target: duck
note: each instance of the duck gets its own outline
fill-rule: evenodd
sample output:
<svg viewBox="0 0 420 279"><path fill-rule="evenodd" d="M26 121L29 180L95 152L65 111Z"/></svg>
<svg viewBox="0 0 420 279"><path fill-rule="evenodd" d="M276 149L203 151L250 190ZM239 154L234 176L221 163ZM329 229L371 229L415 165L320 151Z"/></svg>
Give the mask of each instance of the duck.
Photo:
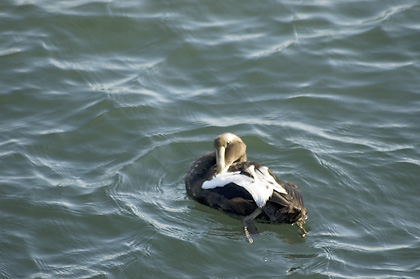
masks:
<svg viewBox="0 0 420 279"><path fill-rule="evenodd" d="M248 242L253 243L252 235L259 235L254 220L259 220L274 223L282 223L295 224L300 228L302 238L307 236L303 225L307 217L307 213L300 190L295 184L279 179L268 167L256 162L247 162L246 146L240 137L232 133L223 133L215 138L213 142L214 151L201 155L191 165L185 177L185 183L187 195L197 202L216 209L244 217L242 220L244 233Z"/></svg>

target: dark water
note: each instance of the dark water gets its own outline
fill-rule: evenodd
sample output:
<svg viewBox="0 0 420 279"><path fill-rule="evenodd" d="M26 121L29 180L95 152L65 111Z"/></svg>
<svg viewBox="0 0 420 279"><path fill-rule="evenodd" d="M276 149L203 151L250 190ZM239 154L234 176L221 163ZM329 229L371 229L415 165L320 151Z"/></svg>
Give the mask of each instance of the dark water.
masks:
<svg viewBox="0 0 420 279"><path fill-rule="evenodd" d="M420 193L420 3L416 1L161 1L33 1L3 0L0 5L0 278L420 278L420 223L418 201ZM279 177L299 185L309 212L306 239L299 238L296 226L259 224L260 235L251 246L243 238L240 219L197 204L186 196L183 179L190 163L198 156L211 150L213 137L227 131L239 134L248 145L248 158L268 165Z"/></svg>

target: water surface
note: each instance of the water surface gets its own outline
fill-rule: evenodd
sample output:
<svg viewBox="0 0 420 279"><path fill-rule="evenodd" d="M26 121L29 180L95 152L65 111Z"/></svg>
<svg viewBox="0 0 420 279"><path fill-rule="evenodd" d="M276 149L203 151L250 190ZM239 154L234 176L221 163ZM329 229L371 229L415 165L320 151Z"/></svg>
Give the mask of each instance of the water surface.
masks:
<svg viewBox="0 0 420 279"><path fill-rule="evenodd" d="M0 82L0 278L412 278L420 278L420 246L418 208L420 161L420 94L418 82L420 74L419 1L242 1L240 5L233 1L31 1L5 0L0 5ZM211 150L213 137L228 131L240 135L247 145L248 159L268 165L279 177L299 185L308 211L307 239L300 238L296 226L259 224L260 235L251 246L243 237L240 219L198 204L185 195L184 176L191 162L198 156Z"/></svg>

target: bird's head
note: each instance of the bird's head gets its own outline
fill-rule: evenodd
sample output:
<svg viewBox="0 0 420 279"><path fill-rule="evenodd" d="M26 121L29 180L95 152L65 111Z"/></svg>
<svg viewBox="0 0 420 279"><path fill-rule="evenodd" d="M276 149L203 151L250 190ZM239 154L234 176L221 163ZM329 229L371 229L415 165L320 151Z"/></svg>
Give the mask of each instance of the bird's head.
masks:
<svg viewBox="0 0 420 279"><path fill-rule="evenodd" d="M231 133L225 133L218 136L214 141L214 146L216 153L217 173L221 173L226 172L233 163L238 162L242 162L246 161L246 146L242 140L237 136Z"/></svg>

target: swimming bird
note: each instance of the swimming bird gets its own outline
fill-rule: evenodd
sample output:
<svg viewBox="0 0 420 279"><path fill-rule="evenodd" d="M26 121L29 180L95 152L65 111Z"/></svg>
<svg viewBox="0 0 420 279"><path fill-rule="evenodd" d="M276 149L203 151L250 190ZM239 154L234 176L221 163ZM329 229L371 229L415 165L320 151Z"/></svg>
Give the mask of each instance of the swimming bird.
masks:
<svg viewBox="0 0 420 279"><path fill-rule="evenodd" d="M282 180L272 173L269 168L259 163L247 161L246 146L242 139L231 133L225 133L218 136L213 142L214 151L203 155L193 162L185 178L185 182L187 194L195 200L202 204L231 213L244 216L243 220L244 233L249 242L253 242L251 234L258 234L254 221L256 219L264 220L273 223L284 223L297 224L302 231L301 235L305 238L306 234L303 224L306 218L306 211L301 193L296 185Z"/></svg>

